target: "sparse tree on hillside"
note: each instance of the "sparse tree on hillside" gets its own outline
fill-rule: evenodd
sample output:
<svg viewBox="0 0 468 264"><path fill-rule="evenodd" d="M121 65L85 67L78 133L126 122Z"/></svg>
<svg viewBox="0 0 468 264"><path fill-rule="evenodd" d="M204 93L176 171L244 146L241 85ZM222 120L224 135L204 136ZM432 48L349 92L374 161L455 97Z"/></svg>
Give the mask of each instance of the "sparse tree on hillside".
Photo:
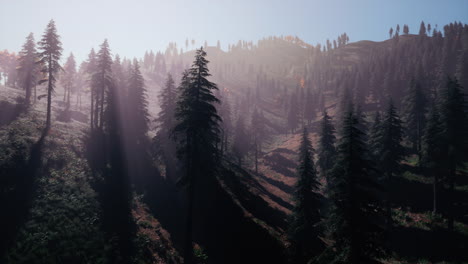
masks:
<svg viewBox="0 0 468 264"><path fill-rule="evenodd" d="M338 156L334 162L335 164L330 174L331 178L329 193L332 204L327 222L331 238L334 242L332 246L334 250L328 250L328 263L350 263L354 264L371 263L380 246L379 237L382 230L379 223L382 210L377 194L381 190L373 174L373 170L369 162L366 158L367 153L363 141L363 134L358 128L358 119L353 115L353 110L349 110L345 115L341 131L341 137L337 149Z"/></svg>
<svg viewBox="0 0 468 264"><path fill-rule="evenodd" d="M60 41L60 37L57 33L55 23L52 19L47 26L46 30L42 37L41 41L38 43L40 52L39 53L39 63L44 66L41 71L43 74L47 76L47 80L41 80L40 84L41 83L46 82L48 83L47 92L47 103L46 126L46 130L49 130L51 126L51 114L52 94L54 91L56 80L56 75L58 71L62 69L59 63L61 57L62 51L62 45Z"/></svg>
<svg viewBox="0 0 468 264"><path fill-rule="evenodd" d="M26 39L26 41L22 49L19 54L18 65L18 76L20 80L20 84L25 91L25 105L28 106L30 105L32 89L36 84L37 78L37 66L36 62L38 55L36 49L36 45L34 39L33 33L30 33Z"/></svg>
<svg viewBox="0 0 468 264"><path fill-rule="evenodd" d="M234 133L233 149L233 153L236 158L237 158L238 162L238 166L241 166L243 157L247 154L249 147L249 138L246 131L244 118L242 114L241 113L238 117Z"/></svg>
<svg viewBox="0 0 468 264"><path fill-rule="evenodd" d="M422 21L421 21L419 33L420 36L426 36L426 30L425 23Z"/></svg>
<svg viewBox="0 0 468 264"><path fill-rule="evenodd" d="M64 66L64 73L61 78L62 84L64 88L64 97L66 104L66 110L68 111L70 108L70 102L71 92L74 88L76 75L76 63L74 57L75 56L71 53L66 62Z"/></svg>
<svg viewBox="0 0 468 264"><path fill-rule="evenodd" d="M441 103L440 107L442 130L445 147L443 151L444 157L443 162L446 167L447 182L449 187L448 194L448 226L449 230L453 230L454 218L455 211L454 206L455 201L454 194L456 172L458 167L462 167L467 158L467 143L468 137L466 136L468 132L467 128L466 103L460 86L457 80L449 78L445 87L441 92Z"/></svg>
<svg viewBox="0 0 468 264"><path fill-rule="evenodd" d="M328 181L329 180L328 175L329 172L333 167L336 156L335 142L336 142L335 132L335 128L333 125L331 117L328 114L326 110L325 110L320 124L320 128L318 146L318 160L317 164L320 169L321 175Z"/></svg>
<svg viewBox="0 0 468 264"><path fill-rule="evenodd" d="M211 192L209 182L214 182L214 175L218 162L218 156L217 145L220 140L220 124L221 120L216 110L215 104L219 103L219 101L212 92L218 89L216 84L211 82L206 78L210 76L207 65L206 53L202 48L196 51L195 59L186 79L187 85L182 86L177 104L176 113L176 123L173 132L175 137L178 141L179 156L183 163L186 175L180 179L179 184L187 187L188 197L188 207L186 237L184 249L184 263L189 264L193 263L192 233L193 201L197 194L193 191L197 190L203 183L205 192Z"/></svg>
<svg viewBox="0 0 468 264"><path fill-rule="evenodd" d="M414 80L412 80L406 95L403 100L404 104L404 119L406 126L406 133L409 140L412 144L413 151L415 151L418 155L419 161L421 161L421 142L425 125L425 117L427 100L423 92L419 83Z"/></svg>
<svg viewBox="0 0 468 264"><path fill-rule="evenodd" d="M382 121L381 126L381 134L380 145L381 149L378 149L377 156L379 158L378 163L380 169L384 174L387 185L391 185L391 181L394 174L400 172L401 166L400 164L404 157L404 147L401 145L403 133L402 124L394 106L392 101L390 100L389 104ZM391 226L391 206L389 198L388 196L386 201L387 225Z"/></svg>
<svg viewBox="0 0 468 264"><path fill-rule="evenodd" d="M403 27L403 33L406 35L410 34L409 33L409 29L408 25L405 24Z"/></svg>
<svg viewBox="0 0 468 264"><path fill-rule="evenodd" d="M291 263L305 263L320 252L322 246L322 242L319 238L320 233L319 228L319 224L321 220L320 210L321 202L321 196L319 193L320 185L313 161L314 150L311 142L308 138L309 134L306 128L304 127L299 150L299 165L297 169L298 180L295 187L294 198L295 203L289 224L288 237L291 243L290 249L291 259Z"/></svg>

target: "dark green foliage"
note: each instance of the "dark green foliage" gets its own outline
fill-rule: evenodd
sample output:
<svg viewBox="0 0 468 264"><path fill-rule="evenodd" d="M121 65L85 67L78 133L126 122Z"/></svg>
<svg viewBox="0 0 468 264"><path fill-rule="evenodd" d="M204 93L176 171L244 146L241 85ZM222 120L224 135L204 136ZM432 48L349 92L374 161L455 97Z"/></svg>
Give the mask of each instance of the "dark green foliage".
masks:
<svg viewBox="0 0 468 264"><path fill-rule="evenodd" d="M236 125L234 133L233 148L233 153L236 158L237 158L238 162L238 166L241 166L243 157L246 155L249 149L249 137L246 130L243 115L239 115Z"/></svg>
<svg viewBox="0 0 468 264"><path fill-rule="evenodd" d="M379 250L379 237L381 229L378 224L381 212L379 199L376 194L381 190L373 175L373 170L370 163L366 158L367 153L362 139L364 135L358 128L358 119L352 111L347 111L343 121L341 136L337 149L338 156L330 176L331 180L329 188L329 194L332 204L327 222L331 239L334 241L333 247L335 252L325 251L331 255L326 263L370 263Z"/></svg>
<svg viewBox="0 0 468 264"><path fill-rule="evenodd" d="M382 124L380 112L376 112L374 118L373 122L370 128L368 140L368 144L370 158L375 162L377 162L379 158L378 155L380 150L382 149L381 145L382 131L382 127L381 129Z"/></svg>
<svg viewBox="0 0 468 264"><path fill-rule="evenodd" d="M104 40L100 47L100 49L95 58L95 68L89 70L95 70L92 74L91 81L91 87L92 89L91 94L94 105L94 108L91 114L91 119L95 122L91 126L91 130L97 129L104 130L104 121L105 119L104 114L106 106L106 96L109 92L113 84L112 75L112 60L107 40ZM92 62L92 52L90 55L90 67L94 66Z"/></svg>
<svg viewBox="0 0 468 264"><path fill-rule="evenodd" d="M37 56L36 45L34 39L33 33L30 33L27 38L22 50L21 50L19 54L18 76L22 87L25 91L25 105L29 107L32 91L32 89L36 84L38 76L38 69L36 62L38 55Z"/></svg>
<svg viewBox="0 0 468 264"><path fill-rule="evenodd" d="M262 147L263 141L264 143L267 138L267 133L265 123L265 116L264 118L263 113L260 109L260 112L255 108L252 114L250 130L252 138L252 143L254 151L255 166L255 171L257 174L258 170L258 159L259 153L263 152L262 151Z"/></svg>
<svg viewBox="0 0 468 264"><path fill-rule="evenodd" d="M299 124L299 120L300 114L298 102L297 94L293 92L290 97L288 113L287 119L288 123L288 127L291 131L293 134Z"/></svg>
<svg viewBox="0 0 468 264"><path fill-rule="evenodd" d="M318 192L320 188L320 186L314 164L313 157L314 150L311 142L308 137L309 136L306 128L304 128L299 151L299 165L297 169L298 180L296 184L294 196L295 204L290 221L288 233L288 237L291 243L290 249L291 259L292 263L305 263L311 258L315 256L320 252L322 245L319 235L319 224L321 220L320 214L321 196Z"/></svg>
<svg viewBox="0 0 468 264"><path fill-rule="evenodd" d="M381 132L380 147L377 151L379 159L378 164L382 172L386 174L388 178L392 176L400 171L400 162L403 160L405 152L404 147L401 145L402 141L403 132L402 127L402 123L397 113L392 101L390 101L382 121L381 126Z"/></svg>
<svg viewBox="0 0 468 264"><path fill-rule="evenodd" d="M66 103L66 110L68 111L70 108L70 101L71 93L74 88L76 80L75 80L77 72L76 71L76 64L75 59L73 54L71 53L66 62L64 66L64 73L61 77L62 84L64 88L65 92L64 95L64 100Z"/></svg>
<svg viewBox="0 0 468 264"><path fill-rule="evenodd" d="M423 92L421 88L420 84L413 79L410 84L409 88L405 97L403 100L404 104L404 111L405 131L409 141L412 143L412 148L414 152L418 154L419 160L421 160L421 142L426 120L425 113L426 113L427 103L426 97Z"/></svg>
<svg viewBox="0 0 468 264"><path fill-rule="evenodd" d="M447 176L447 181L449 188L448 201L449 209L449 219L448 226L451 231L453 228L454 200L453 196L455 183L456 171L458 166L463 166L467 156L467 126L466 105L462 89L457 80L455 79L448 78L445 88L441 91L440 106L443 141L445 144L445 149L443 149L443 153L444 157L442 162L445 166L445 172Z"/></svg>
<svg viewBox="0 0 468 264"><path fill-rule="evenodd" d="M137 60L134 60L132 70L131 68L130 77L128 81L128 95L126 103L127 103L127 113L128 115L127 124L131 131L131 135L135 138L136 142L134 143L137 145L141 144L145 144L147 140L148 124L149 121L148 104L145 86L143 77L140 71L140 67Z"/></svg>
<svg viewBox="0 0 468 264"><path fill-rule="evenodd" d="M436 105L432 105L424 132L424 135L422 139L422 149L423 157L420 164L425 168L425 173L433 178L433 212L434 214L438 213L440 200L439 196L440 190L441 176L443 165L443 151L445 148L443 141L443 137L440 117Z"/></svg>
<svg viewBox="0 0 468 264"><path fill-rule="evenodd" d="M220 141L220 124L221 120L214 105L220 101L212 93L218 89L216 84L211 82L206 78L210 76L207 65L206 52L201 48L196 51L195 59L190 69L183 77L180 88L180 95L178 99L176 111L176 124L173 131L178 147L178 155L184 166L185 174L179 181L180 185L187 187L188 195L188 211L187 218L186 237L184 249L184 263L189 264L193 263L192 232L192 223L194 198L202 194L194 191L200 191L199 187L204 186L203 191L209 193L213 191L214 173L217 167L219 155L218 154L217 146Z"/></svg>
<svg viewBox="0 0 468 264"><path fill-rule="evenodd" d="M335 160L336 154L335 143L336 139L335 134L335 128L332 123L331 117L324 111L322 120L320 124L320 129L318 147L318 160L317 164L320 169L321 173L326 179L328 182L328 174L329 170L333 167Z"/></svg>
<svg viewBox="0 0 468 264"><path fill-rule="evenodd" d="M63 49L62 48L59 35L57 33L55 23L52 19L47 26L46 30L42 37L41 41L38 43L40 52L39 53L39 59L38 63L43 64L41 71L43 75L47 76L47 80L42 80L38 83L46 82L48 83L47 94L47 109L46 126L46 130L50 129L51 125L51 114L52 94L54 91L56 79L56 75L58 71L62 69L59 63Z"/></svg>

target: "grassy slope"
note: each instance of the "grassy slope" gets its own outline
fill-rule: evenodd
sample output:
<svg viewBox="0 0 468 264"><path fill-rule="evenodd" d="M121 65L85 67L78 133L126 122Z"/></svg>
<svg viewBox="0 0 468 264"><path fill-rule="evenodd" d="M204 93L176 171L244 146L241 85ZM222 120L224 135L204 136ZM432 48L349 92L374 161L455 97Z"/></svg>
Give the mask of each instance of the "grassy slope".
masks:
<svg viewBox="0 0 468 264"><path fill-rule="evenodd" d="M54 120L52 129L46 137L41 150L40 164L41 172L35 176L36 190L30 204L25 210L29 211L22 223L7 255L8 261L16 263L28 263L34 259L34 263L106 263L106 254L112 254L111 244L105 240L101 227L100 216L101 211L97 194L91 186L94 180L83 156L83 146L82 141L87 125L86 120L78 119L67 123ZM135 261L139 263L179 263L180 259L170 240L170 236L150 214L143 203L136 198L134 205L133 213L138 229L136 240L137 250ZM0 127L1 135L7 135L10 130L15 129L24 132L22 136L28 138L31 143L38 142L44 125L45 113L38 109L45 109L45 100L37 102L33 109L29 113L18 116L11 111L7 113L11 115ZM0 87L0 102L7 107L14 104L18 96L22 96L22 92L16 89ZM58 116L62 110L60 106L62 96L59 91L54 98L53 116ZM82 117L78 110L73 117ZM1 142L7 142L6 138L2 136ZM6 112L2 112L3 118Z"/></svg>

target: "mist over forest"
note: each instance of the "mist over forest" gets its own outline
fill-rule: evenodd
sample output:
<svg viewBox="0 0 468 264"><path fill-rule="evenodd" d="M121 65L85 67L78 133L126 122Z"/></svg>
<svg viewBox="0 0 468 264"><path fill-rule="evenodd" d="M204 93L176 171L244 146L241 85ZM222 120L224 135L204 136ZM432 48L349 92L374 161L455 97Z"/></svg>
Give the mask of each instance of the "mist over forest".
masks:
<svg viewBox="0 0 468 264"><path fill-rule="evenodd" d="M114 42L104 38L90 49L86 58L75 57L61 37L61 30L70 25L57 23L52 16L41 32L32 32L24 36L22 45L8 50L0 43L0 263L128 263L217 264L252 263L327 264L468 263L468 24L457 21L440 26L423 20L416 29L396 20L392 28L381 28L388 37L382 41L356 39L344 32L319 44L311 44L295 35L262 36L258 41L242 40L230 44L221 39L214 43L188 37L182 44L168 40L166 49L139 50L143 57L128 57L113 48Z"/></svg>

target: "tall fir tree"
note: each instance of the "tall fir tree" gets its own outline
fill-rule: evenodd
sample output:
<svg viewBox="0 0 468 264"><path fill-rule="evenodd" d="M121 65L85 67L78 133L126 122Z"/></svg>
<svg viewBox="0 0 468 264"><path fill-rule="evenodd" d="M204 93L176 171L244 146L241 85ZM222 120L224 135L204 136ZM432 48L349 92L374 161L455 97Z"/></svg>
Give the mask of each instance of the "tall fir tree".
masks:
<svg viewBox="0 0 468 264"><path fill-rule="evenodd" d="M418 156L419 161L421 161L422 150L421 143L425 125L426 119L425 115L427 108L427 100L421 88L420 84L413 79L410 84L409 88L405 97L403 100L404 104L404 120L406 125L405 130L407 136L409 140L412 144L412 149Z"/></svg>
<svg viewBox="0 0 468 264"><path fill-rule="evenodd" d="M321 204L321 196L319 193L320 185L314 164L313 158L314 150L311 143L307 129L304 127L300 144L299 153L299 165L297 169L298 180L295 187L294 198L295 203L289 224L288 237L291 243L290 250L291 258L290 256L291 263L305 263L313 257L317 255L322 249L322 244L319 238L320 233L319 228L319 224L321 220L320 208Z"/></svg>
<svg viewBox="0 0 468 264"><path fill-rule="evenodd" d="M200 193L194 192L200 190L199 187L205 185L204 192L210 192L210 183L215 182L214 175L218 162L219 156L217 150L217 145L220 140L220 125L221 119L218 114L215 105L220 102L212 92L218 89L216 84L211 82L207 79L210 75L207 65L209 61L206 58L206 52L201 48L196 51L195 59L184 80L182 80L181 91L177 104L176 113L176 123L173 132L178 142L178 153L180 158L183 163L185 171L185 175L180 179L179 184L187 188L188 198L186 230L186 236L184 248L184 263L189 264L193 263L192 231L193 211L194 200Z"/></svg>
<svg viewBox="0 0 468 264"><path fill-rule="evenodd" d="M327 222L329 228L330 238L334 241L333 248L337 251L330 251L327 263L350 263L354 264L367 263L372 263L372 260L379 251L380 247L379 235L382 229L379 224L381 213L381 208L378 193L381 189L373 176L373 169L370 162L366 158L367 153L363 141L363 133L358 129L359 125L358 118L354 115L353 110L349 110L344 116L340 139L337 149L338 155L331 173L331 182L329 190L329 194L332 204Z"/></svg>
<svg viewBox="0 0 468 264"><path fill-rule="evenodd" d="M66 62L64 66L64 72L62 76L61 77L61 81L64 88L64 100L66 103L66 109L69 110L70 108L71 93L74 88L75 84L77 71L76 70L76 64L75 59L73 53L71 53Z"/></svg>
<svg viewBox="0 0 468 264"><path fill-rule="evenodd" d="M381 180L386 182L387 189L386 208L387 227L391 227L391 204L392 188L391 190L393 176L401 171L401 162L404 157L405 151L402 145L402 139L403 133L402 124L391 99L390 101L381 124L381 136L379 144L381 148L377 150L377 155L378 159L377 163L385 178Z"/></svg>
<svg viewBox="0 0 468 264"><path fill-rule="evenodd" d="M104 123L105 119L104 115L106 99L106 95L110 90L113 84L112 73L112 60L110 51L107 39L101 44L99 51L96 56L96 67L94 72L92 76L92 87L94 91L90 94L94 97L94 106L93 117L94 123L91 128L103 130L104 128Z"/></svg>
<svg viewBox="0 0 468 264"><path fill-rule="evenodd" d="M448 78L445 88L441 92L441 99L440 108L443 138L445 145L443 161L446 167L447 180L448 186L448 225L449 230L453 230L455 208L454 207L455 200L454 196L455 180L457 168L464 166L467 156L467 130L466 102L461 87L456 79Z"/></svg>
<svg viewBox="0 0 468 264"><path fill-rule="evenodd" d="M33 33L30 33L26 39L22 49L19 54L18 63L18 76L20 80L20 84L25 91L25 105L29 106L31 102L32 89L36 84L38 76L37 69L37 65L36 61L38 57L36 46Z"/></svg>
<svg viewBox="0 0 468 264"><path fill-rule="evenodd" d="M239 114L238 117L234 133L233 148L233 153L235 157L236 157L238 162L238 166L242 166L242 161L249 149L249 137L246 130L245 121L243 115L244 114Z"/></svg>
<svg viewBox="0 0 468 264"><path fill-rule="evenodd" d="M48 82L47 91L47 101L46 124L46 130L49 130L51 126L51 115L52 95L54 91L55 87L56 79L56 75L58 71L62 69L59 62L62 54L62 44L60 40L60 36L58 35L54 20L51 20L48 24L46 29L42 37L41 41L38 42L40 52L39 53L39 63L43 66L41 71L47 78L46 80L42 80L38 83Z"/></svg>
<svg viewBox="0 0 468 264"><path fill-rule="evenodd" d="M256 106L252 114L250 129L251 131L252 141L252 145L254 154L255 166L255 172L258 173L258 163L259 155L260 153L261 155L263 142L266 140L267 134L265 123L265 119L263 115L263 112L257 110Z"/></svg>
<svg viewBox="0 0 468 264"><path fill-rule="evenodd" d="M318 146L318 160L317 164L320 169L321 174L328 182L329 178L328 177L328 173L332 168L334 164L336 156L335 142L336 142L335 132L336 132L331 118L328 114L326 110L325 110L320 124L320 128Z"/></svg>
<svg viewBox="0 0 468 264"><path fill-rule="evenodd" d="M147 138L147 134L149 127L149 121L148 104L146 90L143 76L142 75L138 61L135 59L132 66L128 82L128 92L127 103L128 121L130 124L131 129L131 133L135 140L136 145L146 144Z"/></svg>
<svg viewBox="0 0 468 264"><path fill-rule="evenodd" d="M435 104L431 107L430 112L424 132L424 135L422 141L422 148L423 154L421 164L425 170L425 173L433 178L433 214L437 214L439 211L440 202L441 178L443 163L443 150L444 150L442 130L442 125L440 121L440 116L436 105Z"/></svg>

